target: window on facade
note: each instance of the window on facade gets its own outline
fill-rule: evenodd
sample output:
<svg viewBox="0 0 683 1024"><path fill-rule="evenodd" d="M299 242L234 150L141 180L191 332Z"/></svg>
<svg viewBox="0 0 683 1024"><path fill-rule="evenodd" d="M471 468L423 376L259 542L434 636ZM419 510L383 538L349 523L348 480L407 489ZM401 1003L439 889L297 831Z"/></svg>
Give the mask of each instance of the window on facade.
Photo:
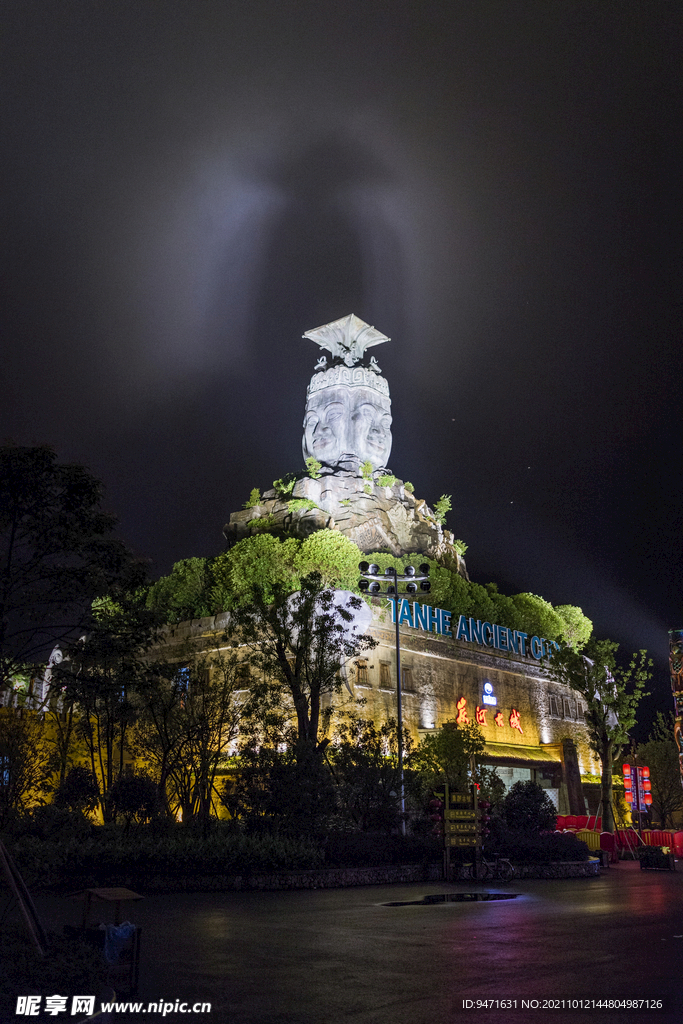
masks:
<svg viewBox="0 0 683 1024"><path fill-rule="evenodd" d="M560 712L559 700L557 696L553 694L549 694L549 712L551 717L555 717L557 718L561 717Z"/></svg>
<svg viewBox="0 0 683 1024"><path fill-rule="evenodd" d="M414 692L415 688L413 678L412 666L402 666L402 690L405 692Z"/></svg>
<svg viewBox="0 0 683 1024"><path fill-rule="evenodd" d="M180 696L181 705L184 706L185 701L189 693L190 675L190 671L189 666L180 666L176 671L174 678L174 684Z"/></svg>
<svg viewBox="0 0 683 1024"><path fill-rule="evenodd" d="M380 689L392 689L391 668L390 663L382 661L380 663Z"/></svg>
<svg viewBox="0 0 683 1024"><path fill-rule="evenodd" d="M356 681L359 686L369 686L368 675L368 668L367 661L361 659L356 662Z"/></svg>
<svg viewBox="0 0 683 1024"><path fill-rule="evenodd" d="M569 699L565 698L563 702L564 708L564 716L567 720L573 718L572 712L572 708Z"/></svg>

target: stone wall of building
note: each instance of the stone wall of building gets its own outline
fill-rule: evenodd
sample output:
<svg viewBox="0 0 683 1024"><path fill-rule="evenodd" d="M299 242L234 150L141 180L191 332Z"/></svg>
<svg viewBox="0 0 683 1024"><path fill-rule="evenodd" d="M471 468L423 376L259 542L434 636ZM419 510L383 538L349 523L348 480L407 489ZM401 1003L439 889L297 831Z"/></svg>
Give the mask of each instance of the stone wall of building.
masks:
<svg viewBox="0 0 683 1024"><path fill-rule="evenodd" d="M599 770L590 750L582 706L574 692L551 681L544 666L531 657L493 652L488 648L413 628L405 624L399 627L403 688L403 721L417 742L423 734L463 715L475 722L477 706L486 712L480 725L492 757L514 763L514 754L497 748L504 747L530 748L520 754L542 761L538 748L545 748L548 761L562 765L562 740L571 739L575 744L581 773ZM355 693L366 698L366 716L379 720L396 716L396 652L395 629L388 612L378 601L375 606L372 633L378 641L378 648L349 665L349 677ZM489 682L496 705L484 703L484 685Z"/></svg>
<svg viewBox="0 0 683 1024"><path fill-rule="evenodd" d="M564 763L571 739L576 749L576 761L580 774L599 773L599 764L590 750L582 703L575 692L550 680L545 663L511 652L507 653L433 632L426 632L403 623L399 628L403 681L403 719L415 742L452 720L476 721L477 708L486 710L479 723L486 742L486 761L498 767L507 787L519 779L532 778L547 788L560 813L584 813L585 808L572 805L584 797L568 786ZM354 696L366 699L361 715L380 723L396 716L396 636L387 598L373 598L373 622L370 630L379 645L362 657L354 658L347 667L348 683ZM181 650L188 645L207 645L226 627L228 616L224 614L169 627L167 648ZM485 684L489 684L489 699L495 698L495 704L484 704Z"/></svg>

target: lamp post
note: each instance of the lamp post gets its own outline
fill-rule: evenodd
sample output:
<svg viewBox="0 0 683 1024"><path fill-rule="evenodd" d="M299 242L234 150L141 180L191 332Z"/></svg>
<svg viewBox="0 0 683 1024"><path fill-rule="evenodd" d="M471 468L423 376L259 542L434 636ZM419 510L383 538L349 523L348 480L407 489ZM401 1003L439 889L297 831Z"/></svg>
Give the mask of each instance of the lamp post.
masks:
<svg viewBox="0 0 683 1024"><path fill-rule="evenodd" d="M429 592L431 585L429 581L429 565L425 563L420 566L418 575L412 565L404 566L404 572L399 574L395 567L387 568L383 574L377 564L363 561L358 565L361 576L359 587L361 592L373 594L385 593L393 598L395 616L397 695L398 758L400 788L401 828L404 835L406 831L403 756L402 682L401 673L399 623L399 610L400 604L398 590L399 581L406 583L406 593L417 594L419 584L420 591ZM382 591L382 583L387 583L386 590Z"/></svg>

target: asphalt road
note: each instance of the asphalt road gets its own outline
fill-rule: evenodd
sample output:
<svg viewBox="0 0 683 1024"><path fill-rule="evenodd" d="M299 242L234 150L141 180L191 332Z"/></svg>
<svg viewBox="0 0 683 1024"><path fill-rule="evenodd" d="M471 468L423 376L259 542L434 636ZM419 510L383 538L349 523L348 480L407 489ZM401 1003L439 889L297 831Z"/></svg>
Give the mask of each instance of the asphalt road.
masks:
<svg viewBox="0 0 683 1024"><path fill-rule="evenodd" d="M212 1002L212 1014L193 1017L213 1024L438 1024L456 1021L612 1022L683 1021L683 872L641 872L637 864L623 863L590 880L526 881L500 885L470 885L469 890L518 893L516 900L393 906L386 903L421 899L423 894L468 891L468 885L435 883L331 890L153 896L133 906L129 916L143 927L140 1001ZM77 907L55 897L37 902L50 927L77 920ZM662 1000L662 1008L567 1007L567 1000ZM155 1015L118 1014L113 1021L154 1020ZM477 1000L516 1000L516 1006L480 1005Z"/></svg>

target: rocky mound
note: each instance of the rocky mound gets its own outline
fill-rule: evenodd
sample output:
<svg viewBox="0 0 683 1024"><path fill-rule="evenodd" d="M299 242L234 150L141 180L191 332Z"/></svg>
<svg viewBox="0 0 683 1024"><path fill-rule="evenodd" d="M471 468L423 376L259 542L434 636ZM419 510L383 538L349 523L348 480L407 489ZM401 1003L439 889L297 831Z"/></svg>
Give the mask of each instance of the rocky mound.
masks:
<svg viewBox="0 0 683 1024"><path fill-rule="evenodd" d="M232 514L223 534L232 544L257 532L279 533L303 537L322 529L337 530L353 541L363 553L388 552L398 558L413 554L427 556L468 578L465 562L454 546L454 536L438 522L434 513L424 500L416 499L405 487L403 482L396 479L391 486L383 486L377 480L369 481L355 475L327 475L316 479L306 476L296 481L290 498L282 498L275 489L266 491L258 505Z"/></svg>

